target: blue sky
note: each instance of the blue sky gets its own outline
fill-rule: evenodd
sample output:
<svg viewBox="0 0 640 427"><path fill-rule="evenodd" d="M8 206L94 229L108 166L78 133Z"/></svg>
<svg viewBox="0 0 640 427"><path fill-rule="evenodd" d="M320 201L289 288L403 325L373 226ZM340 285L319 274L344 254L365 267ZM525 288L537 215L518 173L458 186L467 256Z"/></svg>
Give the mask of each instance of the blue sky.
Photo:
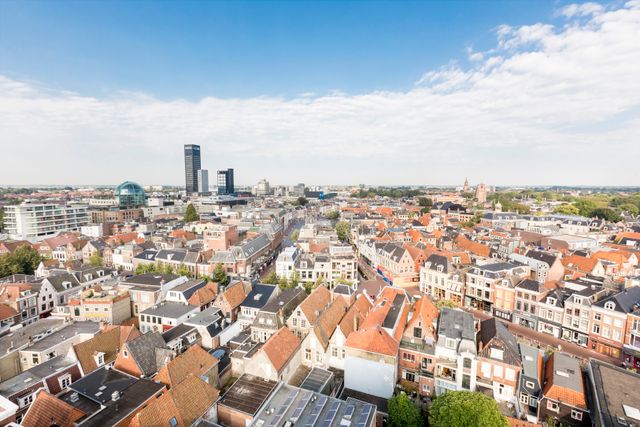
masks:
<svg viewBox="0 0 640 427"><path fill-rule="evenodd" d="M532 1L315 2L11 1L0 1L0 132L5 158L16 159L0 167L0 184L118 183L129 178L144 183L182 183L181 144L196 143L203 145L203 166L211 170L235 167L239 183L252 184L264 177L275 183L454 184L465 180L495 184L639 184L630 159L639 154L640 76L640 0L588 3L538 0ZM627 155L602 157L602 153L613 149ZM27 159L32 168L27 174L21 166Z"/></svg>
<svg viewBox="0 0 640 427"><path fill-rule="evenodd" d="M408 90L424 71L455 60L466 61L465 47L483 48L492 44L494 28L505 22L515 25L551 19L558 3L544 0L510 2L506 1L343 2L339 1L311 2L250 2L106 1L5 1L0 4L0 71L10 76L37 80L53 87L96 95L107 94L115 90L142 91L164 99L181 98L195 99L208 95L228 98L267 95L295 96L300 93L324 93L334 90L355 93L377 90Z"/></svg>

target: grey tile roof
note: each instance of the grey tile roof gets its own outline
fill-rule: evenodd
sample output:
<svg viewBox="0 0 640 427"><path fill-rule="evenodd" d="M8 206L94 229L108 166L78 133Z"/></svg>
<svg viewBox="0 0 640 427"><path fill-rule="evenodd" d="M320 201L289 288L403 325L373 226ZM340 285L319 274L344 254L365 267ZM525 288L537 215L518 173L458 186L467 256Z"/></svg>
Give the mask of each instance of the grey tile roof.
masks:
<svg viewBox="0 0 640 427"><path fill-rule="evenodd" d="M461 310L444 308L441 312L438 322L438 335L443 335L447 337L456 339L461 338L467 339L475 341L476 334L473 316L471 314Z"/></svg>
<svg viewBox="0 0 640 427"><path fill-rule="evenodd" d="M176 319L189 313L197 309L199 307L195 306L177 302L172 302L162 302L155 306L149 308L141 312L140 314L157 316L162 317L168 318L172 318Z"/></svg>
<svg viewBox="0 0 640 427"><path fill-rule="evenodd" d="M127 345L131 357L135 360L145 376L149 376L157 372L160 367L157 366L157 354L156 349L166 349L166 344L161 334L154 332L148 332L135 339L128 342Z"/></svg>
<svg viewBox="0 0 640 427"><path fill-rule="evenodd" d="M256 308L261 309L269 300L271 298L277 287L276 285L262 284L254 284L251 291L240 305L242 307Z"/></svg>

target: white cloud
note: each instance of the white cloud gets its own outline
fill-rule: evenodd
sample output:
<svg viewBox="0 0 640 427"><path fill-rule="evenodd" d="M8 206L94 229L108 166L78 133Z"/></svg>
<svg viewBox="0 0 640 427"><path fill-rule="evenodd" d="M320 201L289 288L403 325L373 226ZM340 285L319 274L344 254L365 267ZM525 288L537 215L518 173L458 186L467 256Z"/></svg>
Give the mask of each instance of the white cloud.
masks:
<svg viewBox="0 0 640 427"><path fill-rule="evenodd" d="M518 27L503 25L496 30L496 46L485 52L467 51L473 65L468 69L453 63L424 74L410 91L383 91L352 95L337 90L323 96L304 92L295 98L261 97L246 99L224 99L206 97L194 102L184 100L162 101L147 94L117 93L105 99L49 90L41 85L0 76L0 141L2 161L0 184L59 183L113 183L130 178L145 183L180 183L182 179L181 144L195 143L203 145L204 166L213 169L235 166L240 183L253 183L263 176L274 182L355 183L456 183L466 177L491 183L546 184L619 184L638 185L637 160L640 156L640 14L640 3L635 1L618 8L603 8L595 4L564 7L562 28L540 23Z"/></svg>

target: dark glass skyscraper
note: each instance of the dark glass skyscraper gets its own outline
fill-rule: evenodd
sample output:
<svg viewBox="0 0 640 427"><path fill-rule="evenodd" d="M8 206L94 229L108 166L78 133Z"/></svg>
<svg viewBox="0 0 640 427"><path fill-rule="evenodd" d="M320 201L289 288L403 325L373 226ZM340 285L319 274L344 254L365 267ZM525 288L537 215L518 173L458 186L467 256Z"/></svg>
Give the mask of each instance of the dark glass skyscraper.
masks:
<svg viewBox="0 0 640 427"><path fill-rule="evenodd" d="M186 181L185 189L188 194L197 193L198 191L198 184L197 171L201 169L201 159L200 146L198 145L189 144L184 146L185 168L185 183Z"/></svg>
<svg viewBox="0 0 640 427"><path fill-rule="evenodd" d="M226 170L222 170L217 172L217 178L218 194L225 195L233 194L235 192L234 183L234 168L230 168Z"/></svg>

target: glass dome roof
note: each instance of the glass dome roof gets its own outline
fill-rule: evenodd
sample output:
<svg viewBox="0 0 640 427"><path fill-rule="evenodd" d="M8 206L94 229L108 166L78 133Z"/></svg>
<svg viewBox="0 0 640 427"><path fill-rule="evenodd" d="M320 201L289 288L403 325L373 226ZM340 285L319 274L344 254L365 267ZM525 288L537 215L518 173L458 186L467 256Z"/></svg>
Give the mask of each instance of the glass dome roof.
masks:
<svg viewBox="0 0 640 427"><path fill-rule="evenodd" d="M119 207L124 209L141 207L145 205L145 193L142 187L137 183L129 181L126 181L116 187L115 192L115 196L118 202Z"/></svg>

